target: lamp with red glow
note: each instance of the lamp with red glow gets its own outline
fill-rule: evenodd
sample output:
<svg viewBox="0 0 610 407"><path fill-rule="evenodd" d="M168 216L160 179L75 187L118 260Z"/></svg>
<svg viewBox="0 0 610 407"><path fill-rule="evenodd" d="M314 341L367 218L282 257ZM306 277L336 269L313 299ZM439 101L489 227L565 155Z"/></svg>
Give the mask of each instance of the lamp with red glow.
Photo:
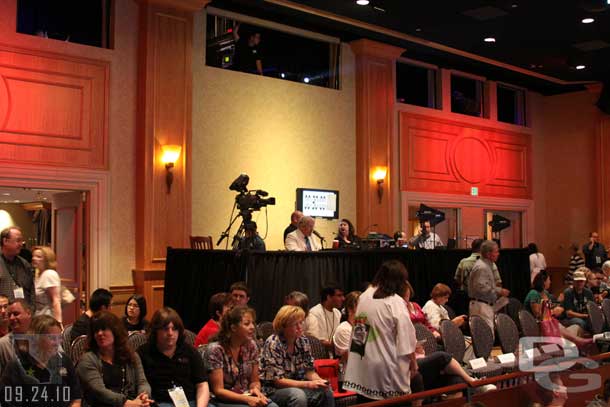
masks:
<svg viewBox="0 0 610 407"><path fill-rule="evenodd" d="M385 178L387 174L387 168L385 167L375 167L374 171L373 172L373 178L377 183L377 193L379 201L379 203L381 203L383 195L383 185Z"/></svg>

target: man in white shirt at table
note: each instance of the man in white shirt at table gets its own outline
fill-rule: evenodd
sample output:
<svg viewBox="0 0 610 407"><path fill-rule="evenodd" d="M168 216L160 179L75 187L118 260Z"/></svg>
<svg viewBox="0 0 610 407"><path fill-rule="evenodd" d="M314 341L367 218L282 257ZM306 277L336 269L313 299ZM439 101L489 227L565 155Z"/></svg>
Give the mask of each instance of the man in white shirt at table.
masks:
<svg viewBox="0 0 610 407"><path fill-rule="evenodd" d="M296 230L288 234L285 240L285 248L289 251L318 251L321 249L321 245L318 239L312 236L315 225L315 220L309 216L304 216L299 221Z"/></svg>

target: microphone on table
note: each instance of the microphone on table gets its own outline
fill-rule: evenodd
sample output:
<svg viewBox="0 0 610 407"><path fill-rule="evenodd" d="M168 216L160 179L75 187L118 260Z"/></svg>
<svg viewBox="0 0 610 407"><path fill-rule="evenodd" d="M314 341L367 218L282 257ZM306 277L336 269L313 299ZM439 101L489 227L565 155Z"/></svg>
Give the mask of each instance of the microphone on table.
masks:
<svg viewBox="0 0 610 407"><path fill-rule="evenodd" d="M320 233L315 230L314 230L311 232L321 240L319 241L325 241L325 239Z"/></svg>

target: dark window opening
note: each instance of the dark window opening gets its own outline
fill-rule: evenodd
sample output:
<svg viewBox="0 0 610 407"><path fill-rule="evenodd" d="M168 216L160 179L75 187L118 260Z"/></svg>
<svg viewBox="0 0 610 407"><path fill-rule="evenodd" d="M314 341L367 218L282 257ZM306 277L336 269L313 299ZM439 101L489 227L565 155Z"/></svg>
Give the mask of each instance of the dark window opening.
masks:
<svg viewBox="0 0 610 407"><path fill-rule="evenodd" d="M396 65L396 92L397 102L432 108L436 108L436 70L410 64L398 62Z"/></svg>
<svg viewBox="0 0 610 407"><path fill-rule="evenodd" d="M47 38L105 48L112 48L111 21L112 0L75 0L53 1L27 0L17 0L17 32Z"/></svg>
<svg viewBox="0 0 610 407"><path fill-rule="evenodd" d="M497 117L498 121L519 125L526 125L525 116L525 91L498 84L497 87Z"/></svg>
<svg viewBox="0 0 610 407"><path fill-rule="evenodd" d="M451 112L480 117L482 116L483 97L483 85L482 81L457 75L451 75Z"/></svg>
<svg viewBox="0 0 610 407"><path fill-rule="evenodd" d="M339 77L340 44L330 43L253 25L243 23L220 16L208 15L207 22L207 42L206 65L216 67L255 74L335 89L339 89L340 82Z"/></svg>

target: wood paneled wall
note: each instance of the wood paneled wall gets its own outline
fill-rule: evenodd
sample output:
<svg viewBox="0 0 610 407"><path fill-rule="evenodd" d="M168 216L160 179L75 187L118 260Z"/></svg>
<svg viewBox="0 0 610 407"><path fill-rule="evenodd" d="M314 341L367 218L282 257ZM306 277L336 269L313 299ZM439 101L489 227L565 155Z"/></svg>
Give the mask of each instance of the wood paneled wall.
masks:
<svg viewBox="0 0 610 407"><path fill-rule="evenodd" d="M516 133L480 127L453 121L437 119L401 112L399 118L401 177L401 189L405 191L415 191L469 195L472 187L478 187L480 195L513 198L532 199L531 140L528 134Z"/></svg>
<svg viewBox="0 0 610 407"><path fill-rule="evenodd" d="M1 45L0 50L0 160L15 163L78 167L92 169L108 169L107 141L108 123L109 64L105 62Z"/></svg>
<svg viewBox="0 0 610 407"><path fill-rule="evenodd" d="M396 59L403 53L403 49L363 39L352 42L351 46L356 57L356 128L357 148L356 157L357 211L357 223L362 234L370 230L391 233L398 225L398 212L393 204L398 198L395 193L396 189L393 184L399 178L392 171L398 166L392 153L392 141L394 137L395 123L394 113L395 95L394 76ZM373 172L376 167L384 167L388 170L383 185L383 194L380 201L377 192L377 183L373 178ZM378 224L372 229L373 224Z"/></svg>
<svg viewBox="0 0 610 407"><path fill-rule="evenodd" d="M600 125L597 151L598 151L597 163L599 176L599 195L598 204L599 232L603 243L610 248L610 165L607 163L610 156L610 115L603 115L600 120Z"/></svg>
<svg viewBox="0 0 610 407"><path fill-rule="evenodd" d="M138 93L138 104L136 204L136 268L133 275L137 292L144 294L149 304L151 314L163 305L163 271L165 267L165 255L167 247L187 247L191 226L191 203L190 170L192 122L191 118L192 100L192 68L191 63L193 23L193 11L198 10L209 2L205 0L141 0L140 5L139 46L138 67L139 76ZM166 169L161 160L161 147L166 144L181 145L182 151L173 169L173 183L170 193L166 188Z"/></svg>

